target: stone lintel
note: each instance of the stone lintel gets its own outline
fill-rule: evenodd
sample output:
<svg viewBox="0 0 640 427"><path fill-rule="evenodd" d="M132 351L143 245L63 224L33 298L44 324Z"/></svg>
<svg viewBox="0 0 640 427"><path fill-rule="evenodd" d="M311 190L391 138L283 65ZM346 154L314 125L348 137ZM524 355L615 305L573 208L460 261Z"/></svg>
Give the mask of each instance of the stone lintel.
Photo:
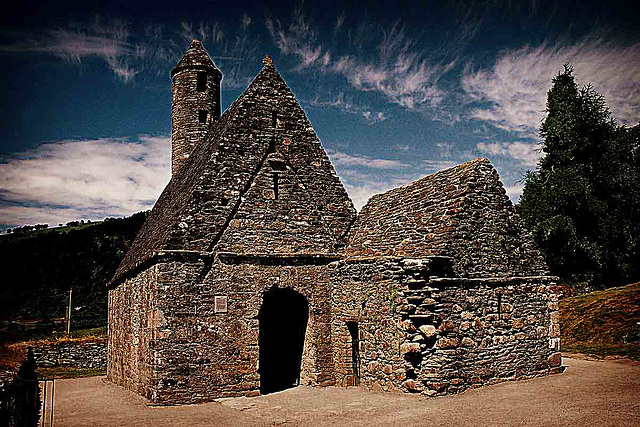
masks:
<svg viewBox="0 0 640 427"><path fill-rule="evenodd" d="M476 287L480 285L486 285L490 287L496 287L514 284L519 284L527 282L530 282L542 284L549 284L557 282L560 280L558 276L510 276L508 277L494 277L466 278L454 277L450 278L432 277L429 281L429 285L444 287L460 286L465 287Z"/></svg>
<svg viewBox="0 0 640 427"><path fill-rule="evenodd" d="M452 262L454 258L447 256L438 256L434 255L430 256L414 257L387 255L363 255L361 256L353 256L340 260L340 262L348 264L361 263L374 263L381 260L395 262L402 262L404 263L414 261L423 262L427 265L434 262Z"/></svg>
<svg viewBox="0 0 640 427"><path fill-rule="evenodd" d="M316 254L312 253L306 254L284 253L280 254L267 253L259 254L247 254L231 252L217 252L215 257L225 264L246 264L269 265L325 265L341 259L340 256L333 254Z"/></svg>

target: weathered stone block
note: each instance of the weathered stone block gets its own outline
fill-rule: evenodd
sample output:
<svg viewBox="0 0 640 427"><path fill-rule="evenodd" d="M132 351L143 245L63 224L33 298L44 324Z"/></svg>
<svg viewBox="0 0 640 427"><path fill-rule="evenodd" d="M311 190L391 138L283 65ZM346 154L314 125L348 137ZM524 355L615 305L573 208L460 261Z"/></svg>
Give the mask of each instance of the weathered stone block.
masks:
<svg viewBox="0 0 640 427"><path fill-rule="evenodd" d="M424 390L424 386L419 382L413 379L410 379L403 381L402 386L408 391L413 393L420 392Z"/></svg>
<svg viewBox="0 0 640 427"><path fill-rule="evenodd" d="M549 366L553 367L557 367L561 366L562 360L561 353L553 353L548 359Z"/></svg>
<svg viewBox="0 0 640 427"><path fill-rule="evenodd" d="M437 335L437 329L432 325L421 325L419 329L422 334L427 338L431 338Z"/></svg>
<svg viewBox="0 0 640 427"><path fill-rule="evenodd" d="M411 342L405 342L400 346L400 350L401 354L405 355L408 354L419 354L421 351L420 344Z"/></svg>
<svg viewBox="0 0 640 427"><path fill-rule="evenodd" d="M457 338L453 338L441 337L436 343L436 347L442 349L450 349L459 347L460 343L458 339Z"/></svg>

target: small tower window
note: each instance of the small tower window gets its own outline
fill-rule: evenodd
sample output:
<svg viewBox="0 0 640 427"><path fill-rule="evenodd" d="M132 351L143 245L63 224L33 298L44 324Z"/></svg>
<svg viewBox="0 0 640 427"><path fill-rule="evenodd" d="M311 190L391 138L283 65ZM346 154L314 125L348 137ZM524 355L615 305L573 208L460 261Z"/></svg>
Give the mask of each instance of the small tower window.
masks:
<svg viewBox="0 0 640 427"><path fill-rule="evenodd" d="M198 92L204 92L206 89L207 77L207 73L205 72L198 72L197 75L197 83L196 88Z"/></svg>
<svg viewBox="0 0 640 427"><path fill-rule="evenodd" d="M277 200L278 200L278 174L277 172L273 172L273 181L274 199Z"/></svg>
<svg viewBox="0 0 640 427"><path fill-rule="evenodd" d="M207 122L208 112L209 111L203 110L199 110L198 113L198 119L199 123L205 123Z"/></svg>
<svg viewBox="0 0 640 427"><path fill-rule="evenodd" d="M497 310L498 318L501 319L502 319L502 312L501 308L502 302L502 294L498 294L497 299Z"/></svg>
<svg viewBox="0 0 640 427"><path fill-rule="evenodd" d="M278 112L274 111L272 113L272 127L275 128L276 128L277 124L277 113Z"/></svg>
<svg viewBox="0 0 640 427"><path fill-rule="evenodd" d="M272 138L269 143L267 151L267 154L275 153L275 139Z"/></svg>

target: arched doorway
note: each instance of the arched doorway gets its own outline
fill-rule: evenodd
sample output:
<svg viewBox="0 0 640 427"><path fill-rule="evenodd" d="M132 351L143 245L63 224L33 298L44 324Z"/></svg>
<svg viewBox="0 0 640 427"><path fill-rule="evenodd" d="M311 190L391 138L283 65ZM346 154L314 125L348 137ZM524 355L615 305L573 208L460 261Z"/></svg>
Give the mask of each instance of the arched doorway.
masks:
<svg viewBox="0 0 640 427"><path fill-rule="evenodd" d="M264 394L283 390L298 385L300 376L304 340L308 319L308 303L306 297L291 289L274 288L265 293L259 315L259 358L260 392Z"/></svg>

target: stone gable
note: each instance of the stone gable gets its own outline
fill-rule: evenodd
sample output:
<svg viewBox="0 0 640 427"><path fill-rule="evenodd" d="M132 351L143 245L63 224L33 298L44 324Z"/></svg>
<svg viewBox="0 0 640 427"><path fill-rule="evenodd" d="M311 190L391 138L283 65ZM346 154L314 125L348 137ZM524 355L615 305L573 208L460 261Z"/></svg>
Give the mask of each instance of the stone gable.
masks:
<svg viewBox="0 0 640 427"><path fill-rule="evenodd" d="M308 119L291 91L273 65L268 62L245 91L225 112L219 120L213 123L208 135L196 148L162 193L111 282L115 283L134 270L142 268L153 256L155 250L185 250L199 252L212 252L239 208L270 153L277 151L287 158L288 166L308 195L313 195L314 206L322 216L322 222L330 232L323 244L326 248L330 239L337 243L344 243L345 235L356 215L356 211Z"/></svg>
<svg viewBox="0 0 640 427"><path fill-rule="evenodd" d="M292 168L288 159L278 153L273 153L268 156L219 242L216 249L223 252L234 252L240 254L326 254L333 253L337 240L325 224L318 207L322 202L318 203L313 195L309 193L296 172Z"/></svg>
<svg viewBox="0 0 640 427"><path fill-rule="evenodd" d="M344 251L347 256L391 255L396 256L448 256L454 258L453 270L462 277L543 275L549 272L531 238L524 228L500 181L496 171L487 159L477 159L446 170L435 173L409 184L372 197L361 211L349 235L349 245Z"/></svg>

